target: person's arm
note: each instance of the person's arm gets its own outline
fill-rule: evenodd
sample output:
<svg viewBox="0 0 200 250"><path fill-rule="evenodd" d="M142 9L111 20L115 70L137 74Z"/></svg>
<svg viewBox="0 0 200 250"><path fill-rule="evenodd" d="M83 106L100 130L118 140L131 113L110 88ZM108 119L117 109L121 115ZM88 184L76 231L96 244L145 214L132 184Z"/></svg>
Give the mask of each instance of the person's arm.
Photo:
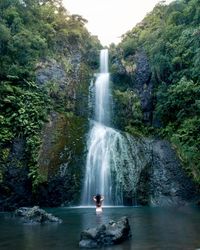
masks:
<svg viewBox="0 0 200 250"><path fill-rule="evenodd" d="M96 196L93 196L93 199L96 203Z"/></svg>
<svg viewBox="0 0 200 250"><path fill-rule="evenodd" d="M104 199L104 196L101 196L101 201L105 200Z"/></svg>

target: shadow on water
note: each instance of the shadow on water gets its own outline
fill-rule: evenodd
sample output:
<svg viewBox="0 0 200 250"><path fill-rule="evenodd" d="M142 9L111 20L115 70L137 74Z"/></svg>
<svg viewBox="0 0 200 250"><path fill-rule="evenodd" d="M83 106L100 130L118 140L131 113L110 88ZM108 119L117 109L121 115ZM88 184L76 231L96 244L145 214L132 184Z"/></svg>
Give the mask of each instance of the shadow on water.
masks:
<svg viewBox="0 0 200 250"><path fill-rule="evenodd" d="M87 228L94 227L103 223L107 223L111 220L117 220L123 216L128 216L132 232L132 238L120 245L104 248L107 250L188 250L194 250L200 248L200 239L199 235L200 229L200 209L196 207L164 208L132 207L105 207L102 214L96 214L94 207L76 208L66 208L48 209L46 210L63 219L63 223L58 225L54 224L44 225L30 225L22 224L19 219L13 217L11 213L0 213L0 249L3 250L64 250L79 250L78 245L81 231Z"/></svg>

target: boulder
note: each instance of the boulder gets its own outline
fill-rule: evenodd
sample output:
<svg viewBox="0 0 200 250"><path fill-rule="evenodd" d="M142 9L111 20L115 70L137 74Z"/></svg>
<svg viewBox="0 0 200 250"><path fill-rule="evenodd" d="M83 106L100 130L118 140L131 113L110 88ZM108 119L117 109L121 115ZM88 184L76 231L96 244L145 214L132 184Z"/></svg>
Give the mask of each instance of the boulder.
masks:
<svg viewBox="0 0 200 250"><path fill-rule="evenodd" d="M111 221L107 224L103 224L95 228L91 228L83 231L81 234L81 238L79 244L80 248L97 248L119 244L124 241L130 238L131 234L129 222L127 217L122 217L119 221L115 222L116 221Z"/></svg>
<svg viewBox="0 0 200 250"><path fill-rule="evenodd" d="M22 207L18 209L15 211L15 215L21 217L24 223L36 224L49 223L53 222L56 223L62 223L62 220L56 217L51 214L46 212L45 210L41 209L37 206L35 206L31 208L26 207Z"/></svg>

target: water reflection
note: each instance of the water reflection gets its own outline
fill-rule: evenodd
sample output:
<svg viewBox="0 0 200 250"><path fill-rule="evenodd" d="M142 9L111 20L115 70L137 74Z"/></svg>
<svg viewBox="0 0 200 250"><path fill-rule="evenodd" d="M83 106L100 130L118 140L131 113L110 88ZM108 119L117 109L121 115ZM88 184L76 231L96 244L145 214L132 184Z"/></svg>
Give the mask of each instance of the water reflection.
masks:
<svg viewBox="0 0 200 250"><path fill-rule="evenodd" d="M103 224L103 213L96 213L96 225L100 225Z"/></svg>
<svg viewBox="0 0 200 250"><path fill-rule="evenodd" d="M90 208L76 208L78 209L63 208L50 210L50 212L63 219L63 223L58 225L53 224L45 225L22 225L19 220L8 216L4 213L0 213L0 250L33 250L37 249L44 250L79 250L78 243L80 238L80 234L83 229L94 227L103 223L107 223L111 220L117 220L124 215L128 217L131 226L132 234L132 238L122 244L112 247L105 248L108 250L181 250L194 250L200 248L200 240L199 236L200 228L200 209L187 207L181 208L144 208L140 207L136 208L104 208L102 214L96 214L95 207Z"/></svg>

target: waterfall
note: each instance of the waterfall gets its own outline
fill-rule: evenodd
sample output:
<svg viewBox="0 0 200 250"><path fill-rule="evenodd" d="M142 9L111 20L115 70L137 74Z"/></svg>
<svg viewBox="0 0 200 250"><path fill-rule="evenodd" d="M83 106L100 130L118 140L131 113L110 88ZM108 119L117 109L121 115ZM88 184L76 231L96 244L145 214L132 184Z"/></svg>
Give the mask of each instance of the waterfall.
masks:
<svg viewBox="0 0 200 250"><path fill-rule="evenodd" d="M95 82L91 96L94 96L94 111L93 120L91 120L91 127L87 142L87 150L88 150L86 162L86 167L82 200L82 205L93 205L92 197L98 193L99 193L105 196L104 205L123 205L123 190L130 192L134 191L138 181L138 177L141 170L140 166L145 164L136 164L142 161L139 156L137 146L136 148L132 137L125 133L120 132L110 127L111 123L110 111L111 109L111 95L109 87L108 56L108 50L101 50L100 57L100 71ZM90 90L91 92L91 85Z"/></svg>
<svg viewBox="0 0 200 250"><path fill-rule="evenodd" d="M105 50L101 50L100 57L100 71L95 82L94 94L95 96L95 109L94 120L91 124L91 129L89 135L87 144L88 152L86 163L86 171L84 185L83 195L83 199L82 203L85 205L89 205L92 204L92 196L98 193L105 195L105 203L109 205L113 204L112 200L114 200L112 196L112 182L110 164L110 141L109 139L112 129L106 126L110 126L110 96L109 83L108 60L108 49L103 49Z"/></svg>

